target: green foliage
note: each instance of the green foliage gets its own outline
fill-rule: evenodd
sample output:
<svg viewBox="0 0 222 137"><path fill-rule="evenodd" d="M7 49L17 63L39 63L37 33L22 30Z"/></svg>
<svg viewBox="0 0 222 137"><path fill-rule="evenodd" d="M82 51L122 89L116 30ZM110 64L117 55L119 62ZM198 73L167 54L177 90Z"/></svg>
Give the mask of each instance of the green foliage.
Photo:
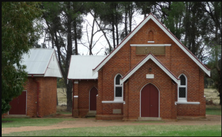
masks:
<svg viewBox="0 0 222 137"><path fill-rule="evenodd" d="M65 88L64 78L57 78L57 88Z"/></svg>
<svg viewBox="0 0 222 137"><path fill-rule="evenodd" d="M165 21L164 19L164 23L171 32L179 39L180 39L183 32L184 32L184 28L182 22L183 17L184 15L185 7L185 3L183 2L172 2L170 6L170 10L164 9L162 10L165 11L168 15L168 17Z"/></svg>
<svg viewBox="0 0 222 137"><path fill-rule="evenodd" d="M215 108L211 107L207 107L206 110L206 114L209 115L221 115L221 106L217 107L213 107Z"/></svg>
<svg viewBox="0 0 222 137"><path fill-rule="evenodd" d="M220 99L220 104L222 103L221 101L222 91L221 76L221 45L217 45L213 47L212 47L209 53L211 55L208 59L209 61L207 65L208 65L208 66L211 70L211 75L210 80L211 78L214 82L214 84L213 88L216 88L219 93Z"/></svg>
<svg viewBox="0 0 222 137"><path fill-rule="evenodd" d="M20 95L23 89L23 86L26 80L27 74L24 70L26 66L20 65L20 61L22 54L27 53L29 49L37 38L37 34L38 26L33 27L34 19L40 17L41 13L39 9L39 4L35 2L2 2L2 69L1 73L2 79L2 114L6 112L10 109L9 103L13 97Z"/></svg>

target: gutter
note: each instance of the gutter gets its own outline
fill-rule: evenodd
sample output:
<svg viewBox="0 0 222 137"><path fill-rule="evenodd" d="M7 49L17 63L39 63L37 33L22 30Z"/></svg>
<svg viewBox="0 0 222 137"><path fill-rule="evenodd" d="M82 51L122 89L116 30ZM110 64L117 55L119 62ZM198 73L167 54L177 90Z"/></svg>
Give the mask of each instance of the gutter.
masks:
<svg viewBox="0 0 222 137"><path fill-rule="evenodd" d="M37 117L41 118L42 116L39 115L39 98L40 86L39 82L36 80L37 79L33 77L33 74L32 77L34 81L35 83L36 81L37 89Z"/></svg>

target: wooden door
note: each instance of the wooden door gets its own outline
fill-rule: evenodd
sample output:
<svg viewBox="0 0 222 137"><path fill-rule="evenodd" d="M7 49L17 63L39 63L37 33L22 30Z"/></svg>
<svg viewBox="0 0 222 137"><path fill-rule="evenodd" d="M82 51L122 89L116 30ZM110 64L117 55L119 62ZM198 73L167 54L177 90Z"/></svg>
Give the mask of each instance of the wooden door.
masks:
<svg viewBox="0 0 222 137"><path fill-rule="evenodd" d="M20 114L25 115L26 113L26 91L22 91L22 94L19 96L13 99L10 103L11 109L9 110L9 114Z"/></svg>
<svg viewBox="0 0 222 137"><path fill-rule="evenodd" d="M142 89L141 94L141 117L158 117L158 105L159 107L158 102L159 102L158 99L158 90L154 85L150 84L147 85Z"/></svg>
<svg viewBox="0 0 222 137"><path fill-rule="evenodd" d="M95 111L96 109L96 95L98 94L98 90L94 87L90 90L90 110Z"/></svg>

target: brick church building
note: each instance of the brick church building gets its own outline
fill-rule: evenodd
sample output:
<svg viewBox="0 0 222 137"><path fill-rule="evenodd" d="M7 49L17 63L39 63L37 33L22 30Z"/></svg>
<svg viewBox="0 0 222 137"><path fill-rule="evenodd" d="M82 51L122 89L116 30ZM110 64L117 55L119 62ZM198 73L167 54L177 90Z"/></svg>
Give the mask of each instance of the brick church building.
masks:
<svg viewBox="0 0 222 137"><path fill-rule="evenodd" d="M68 79L73 81L73 117L83 117L94 114L97 120L133 120L166 119L176 119L180 116L192 116L205 117L204 77L205 73L210 77L210 70L199 61L154 15L150 14L111 52L108 56L86 56L72 55L70 65L68 76Z"/></svg>

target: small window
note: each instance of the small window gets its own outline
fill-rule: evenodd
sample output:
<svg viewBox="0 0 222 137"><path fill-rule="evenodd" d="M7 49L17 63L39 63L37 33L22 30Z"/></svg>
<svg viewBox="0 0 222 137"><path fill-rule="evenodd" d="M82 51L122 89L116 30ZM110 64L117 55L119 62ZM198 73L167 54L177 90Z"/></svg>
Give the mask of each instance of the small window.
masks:
<svg viewBox="0 0 222 137"><path fill-rule="evenodd" d="M186 88L182 87L180 87L179 90L179 98L185 98L186 96Z"/></svg>
<svg viewBox="0 0 222 137"><path fill-rule="evenodd" d="M182 76L181 74L180 78L181 82L181 85L186 85L186 79L183 74Z"/></svg>
<svg viewBox="0 0 222 137"><path fill-rule="evenodd" d="M122 97L122 87L116 87L116 97Z"/></svg>
<svg viewBox="0 0 222 137"><path fill-rule="evenodd" d="M121 75L117 75L116 78L116 85L120 85L120 81Z"/></svg>
<svg viewBox="0 0 222 137"><path fill-rule="evenodd" d="M187 79L185 75L183 74L179 76L180 82L180 84L178 86L178 101L187 101Z"/></svg>
<svg viewBox="0 0 222 137"><path fill-rule="evenodd" d="M122 102L123 98L123 88L121 84L120 83L120 78L123 77L119 74L118 73L115 77L114 82L114 100L121 100Z"/></svg>
<svg viewBox="0 0 222 137"><path fill-rule="evenodd" d="M153 31L151 30L150 29L148 36L148 41L154 41Z"/></svg>

